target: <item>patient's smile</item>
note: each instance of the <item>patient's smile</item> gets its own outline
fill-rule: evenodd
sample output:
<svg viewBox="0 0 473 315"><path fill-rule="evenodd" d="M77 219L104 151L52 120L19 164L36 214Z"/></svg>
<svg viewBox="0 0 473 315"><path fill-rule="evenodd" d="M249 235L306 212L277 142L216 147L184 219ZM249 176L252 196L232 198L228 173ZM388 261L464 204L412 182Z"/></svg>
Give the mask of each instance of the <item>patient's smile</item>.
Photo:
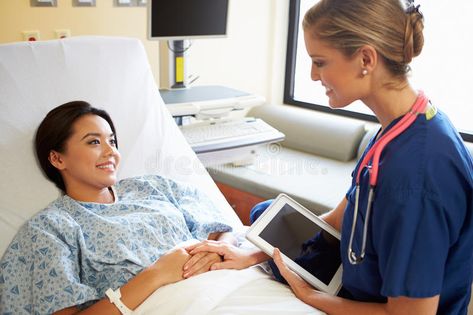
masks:
<svg viewBox="0 0 473 315"><path fill-rule="evenodd" d="M115 164L111 162L106 162L108 163L104 163L97 165L97 168L101 169L112 170L110 171L115 171Z"/></svg>

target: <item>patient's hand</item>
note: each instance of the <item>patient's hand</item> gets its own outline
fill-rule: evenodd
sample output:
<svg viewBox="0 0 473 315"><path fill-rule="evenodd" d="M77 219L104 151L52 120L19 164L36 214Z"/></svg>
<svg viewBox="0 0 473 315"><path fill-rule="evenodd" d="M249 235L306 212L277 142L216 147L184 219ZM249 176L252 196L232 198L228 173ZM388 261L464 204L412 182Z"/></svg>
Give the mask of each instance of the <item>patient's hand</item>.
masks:
<svg viewBox="0 0 473 315"><path fill-rule="evenodd" d="M203 273L209 271L213 264L222 261L221 256L216 253L208 252L200 252L193 255L185 264L183 268L183 277L186 278Z"/></svg>
<svg viewBox="0 0 473 315"><path fill-rule="evenodd" d="M157 271L155 274L160 278L160 281L163 285L173 283L183 279L182 271L185 263L192 257L184 248L179 248L171 250L162 256L153 264L147 268Z"/></svg>

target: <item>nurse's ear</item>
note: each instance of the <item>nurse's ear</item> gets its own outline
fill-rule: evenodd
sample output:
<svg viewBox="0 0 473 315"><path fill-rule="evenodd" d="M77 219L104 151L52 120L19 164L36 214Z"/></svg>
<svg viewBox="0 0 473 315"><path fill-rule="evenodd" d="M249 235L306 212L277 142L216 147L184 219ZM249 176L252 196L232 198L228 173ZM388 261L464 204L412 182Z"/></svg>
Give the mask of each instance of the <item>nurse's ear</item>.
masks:
<svg viewBox="0 0 473 315"><path fill-rule="evenodd" d="M62 157L61 153L57 152L58 151L51 150L48 157L49 162L53 165L56 169L61 170L65 169L65 163Z"/></svg>
<svg viewBox="0 0 473 315"><path fill-rule="evenodd" d="M376 67L378 63L378 54L375 48L369 45L363 45L358 51L358 57L360 61L361 71L364 75L372 73Z"/></svg>

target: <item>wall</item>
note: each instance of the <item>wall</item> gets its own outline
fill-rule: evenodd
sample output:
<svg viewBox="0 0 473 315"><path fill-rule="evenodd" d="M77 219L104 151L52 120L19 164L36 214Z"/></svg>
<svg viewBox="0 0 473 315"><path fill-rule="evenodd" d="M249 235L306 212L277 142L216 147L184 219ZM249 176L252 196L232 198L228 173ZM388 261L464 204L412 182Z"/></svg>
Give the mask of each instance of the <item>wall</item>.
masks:
<svg viewBox="0 0 473 315"><path fill-rule="evenodd" d="M230 0L228 37L220 39L203 39L195 40L189 52L190 71L200 77L195 83L196 85L209 84L219 84L263 95L268 99L272 99L273 79L281 75L275 75L274 71L284 70L284 65L280 64L275 68L273 54L275 38L286 35L274 31L273 26L281 24L275 19L280 16L281 4L285 9L288 5L288 0ZM71 36L86 35L104 35L137 37L142 40L148 55L151 66L157 82L159 85L159 42L146 40L147 13L145 7L113 7L113 0L97 0L97 6L92 8L82 7L72 7L72 0L58 0L58 8L30 7L30 0L0 0L0 44L22 40L22 30L40 30L42 40L54 39L54 29L71 29ZM283 19L285 29L287 24Z"/></svg>
<svg viewBox="0 0 473 315"><path fill-rule="evenodd" d="M230 0L230 12L228 24L228 37L220 39L195 40L191 49L189 59L191 72L200 76L196 84L213 84L217 83L267 96L269 81L268 73L272 52L270 47L272 34L271 25L273 0Z"/></svg>
<svg viewBox="0 0 473 315"><path fill-rule="evenodd" d="M54 39L54 29L71 29L71 36L88 35L103 35L136 37L142 40L148 55L150 63L155 74L159 72L158 43L146 41L146 7L113 7L113 0L97 0L97 7L72 7L72 0L58 0L58 7L30 7L30 0L0 0L0 43L19 41L23 40L21 32L27 30L39 30L41 40L47 40Z"/></svg>

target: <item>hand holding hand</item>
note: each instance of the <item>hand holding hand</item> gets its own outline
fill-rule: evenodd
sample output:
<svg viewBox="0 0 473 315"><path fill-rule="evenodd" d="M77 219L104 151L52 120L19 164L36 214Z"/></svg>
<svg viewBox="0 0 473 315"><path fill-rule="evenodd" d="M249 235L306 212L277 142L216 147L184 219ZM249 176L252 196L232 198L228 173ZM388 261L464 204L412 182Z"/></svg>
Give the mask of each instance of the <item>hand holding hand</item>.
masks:
<svg viewBox="0 0 473 315"><path fill-rule="evenodd" d="M195 244L187 247L186 248L190 255L195 255L202 252L206 252L215 253L219 255L223 260L218 262L213 263L210 269L212 270L225 269L243 269L249 267L255 263L251 256L251 252L243 250L233 245L224 242L218 241L207 240L200 243ZM191 263L186 263L184 267L190 268Z"/></svg>
<svg viewBox="0 0 473 315"><path fill-rule="evenodd" d="M184 266L184 272L183 277L186 278L206 272L210 270L212 265L218 262L221 262L221 257L219 254L211 252L198 252L189 259Z"/></svg>

